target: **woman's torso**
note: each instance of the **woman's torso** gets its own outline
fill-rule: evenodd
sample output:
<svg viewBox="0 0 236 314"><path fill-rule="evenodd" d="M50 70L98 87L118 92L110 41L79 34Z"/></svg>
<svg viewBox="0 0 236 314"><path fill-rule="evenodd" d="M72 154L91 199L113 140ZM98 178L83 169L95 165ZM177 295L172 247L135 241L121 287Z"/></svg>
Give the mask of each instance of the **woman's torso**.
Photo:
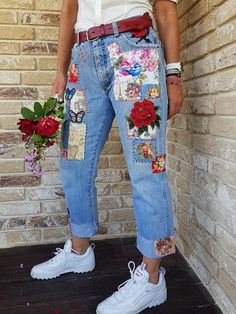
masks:
<svg viewBox="0 0 236 314"><path fill-rule="evenodd" d="M142 15L146 12L149 12L152 17L152 6L149 0L78 0L79 8L77 19L77 23L75 25L75 31L78 32L86 30L93 26L104 24L111 23L115 21L127 18L137 15ZM177 2L177 0L171 0L169 1ZM153 18L154 26L156 21Z"/></svg>

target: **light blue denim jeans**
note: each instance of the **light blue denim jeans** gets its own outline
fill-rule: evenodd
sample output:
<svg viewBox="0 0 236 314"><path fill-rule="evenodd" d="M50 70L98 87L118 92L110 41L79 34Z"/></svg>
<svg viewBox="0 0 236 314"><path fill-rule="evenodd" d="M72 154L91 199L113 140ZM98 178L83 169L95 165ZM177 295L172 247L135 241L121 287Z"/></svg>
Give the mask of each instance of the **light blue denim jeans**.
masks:
<svg viewBox="0 0 236 314"><path fill-rule="evenodd" d="M168 105L165 77L163 46L154 29L150 26L149 33L140 38L136 38L134 33L128 32L107 36L90 41L75 44L72 50L72 59L65 96L66 120L62 126L61 145L60 172L69 214L69 221L73 237L90 237L95 235L98 230L97 198L95 183L99 158L115 117L118 123L121 141L127 164L131 182L137 231L137 247L144 256L151 258L158 258L175 253L175 240L171 196L166 169L166 133Z"/></svg>

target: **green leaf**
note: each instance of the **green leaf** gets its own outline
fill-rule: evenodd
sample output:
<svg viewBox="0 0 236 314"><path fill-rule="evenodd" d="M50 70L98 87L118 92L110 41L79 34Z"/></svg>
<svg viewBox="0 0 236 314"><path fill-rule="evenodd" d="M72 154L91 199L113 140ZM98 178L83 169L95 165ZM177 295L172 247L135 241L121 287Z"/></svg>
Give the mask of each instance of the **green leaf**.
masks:
<svg viewBox="0 0 236 314"><path fill-rule="evenodd" d="M32 139L36 142L38 142L42 141L42 137L39 135L35 133L32 135Z"/></svg>
<svg viewBox="0 0 236 314"><path fill-rule="evenodd" d="M43 115L43 109L42 105L38 102L35 102L34 105L34 111L36 116L38 117L42 117Z"/></svg>
<svg viewBox="0 0 236 314"><path fill-rule="evenodd" d="M35 119L35 115L33 111L25 107L23 107L22 109L21 107L21 112L22 116L26 119L34 120Z"/></svg>
<svg viewBox="0 0 236 314"><path fill-rule="evenodd" d="M158 106L154 106L154 109L157 110L161 107Z"/></svg>
<svg viewBox="0 0 236 314"><path fill-rule="evenodd" d="M158 120L157 121L156 119L155 124L159 129L160 125L160 124Z"/></svg>
<svg viewBox="0 0 236 314"><path fill-rule="evenodd" d="M141 128L145 131L143 132L148 132L148 126L144 126Z"/></svg>
<svg viewBox="0 0 236 314"><path fill-rule="evenodd" d="M133 129L134 128L134 124L131 120L131 122L129 122L129 129Z"/></svg>
<svg viewBox="0 0 236 314"><path fill-rule="evenodd" d="M44 103L43 110L45 116L47 116L51 114L56 107L57 101L55 98L52 97L50 98Z"/></svg>
<svg viewBox="0 0 236 314"><path fill-rule="evenodd" d="M62 124L68 119L65 118L61 120L60 123L61 124Z"/></svg>
<svg viewBox="0 0 236 314"><path fill-rule="evenodd" d="M151 126L153 130L155 126L155 122L152 122L151 125Z"/></svg>
<svg viewBox="0 0 236 314"><path fill-rule="evenodd" d="M142 135L144 132L143 127L142 127L138 129L138 135Z"/></svg>

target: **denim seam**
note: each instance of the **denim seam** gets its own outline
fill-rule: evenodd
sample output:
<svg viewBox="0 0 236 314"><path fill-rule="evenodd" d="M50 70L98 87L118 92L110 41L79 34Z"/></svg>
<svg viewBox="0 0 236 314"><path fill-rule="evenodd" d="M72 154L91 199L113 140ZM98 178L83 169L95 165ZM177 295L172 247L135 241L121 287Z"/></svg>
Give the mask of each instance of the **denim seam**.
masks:
<svg viewBox="0 0 236 314"><path fill-rule="evenodd" d="M94 168L95 158L97 161L98 151L99 139L102 132L102 130L105 124L107 115L107 108L105 111L103 123L102 124L97 138L98 138L96 146L94 150L94 152L91 165L89 174L90 176L90 185L88 191L88 195L90 202L90 208L93 209L93 219L95 222L94 215L94 208L93 199L91 194L92 178L93 178L92 176L93 172L97 169Z"/></svg>
<svg viewBox="0 0 236 314"><path fill-rule="evenodd" d="M169 205L168 203L167 196L165 188L167 183L166 178L166 176L164 172L163 175L164 183L162 179L161 181L162 190L163 200L163 209L165 217L166 236L167 234L168 236L170 232L169 225L168 220L169 222L168 209L168 205Z"/></svg>

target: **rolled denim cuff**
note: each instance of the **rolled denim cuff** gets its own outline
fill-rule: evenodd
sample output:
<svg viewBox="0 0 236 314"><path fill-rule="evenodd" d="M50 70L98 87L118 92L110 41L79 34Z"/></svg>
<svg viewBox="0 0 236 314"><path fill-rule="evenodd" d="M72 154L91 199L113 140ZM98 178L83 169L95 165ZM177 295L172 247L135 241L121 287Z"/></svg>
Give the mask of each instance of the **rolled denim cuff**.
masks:
<svg viewBox="0 0 236 314"><path fill-rule="evenodd" d="M161 258L171 254L173 254L177 251L176 250L174 242L165 253L162 254L164 255L158 255L155 248L157 243L157 240L150 240L145 238L138 233L137 234L136 246L143 256L154 259L159 258ZM174 236L170 237L173 238L174 238Z"/></svg>
<svg viewBox="0 0 236 314"><path fill-rule="evenodd" d="M80 237L90 237L94 236L97 232L98 230L98 226L94 223L81 224L81 225L70 223L71 228L71 232L73 236Z"/></svg>

